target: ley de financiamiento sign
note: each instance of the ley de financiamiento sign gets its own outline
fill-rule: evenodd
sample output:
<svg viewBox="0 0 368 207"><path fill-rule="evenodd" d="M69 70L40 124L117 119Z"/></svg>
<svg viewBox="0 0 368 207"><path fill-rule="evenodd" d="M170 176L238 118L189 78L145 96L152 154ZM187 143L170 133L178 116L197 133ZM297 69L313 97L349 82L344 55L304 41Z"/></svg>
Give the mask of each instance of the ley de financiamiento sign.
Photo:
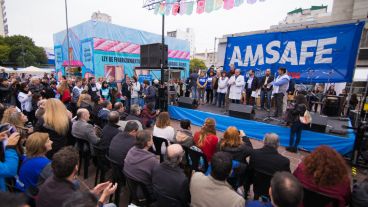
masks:
<svg viewBox="0 0 368 207"><path fill-rule="evenodd" d="M242 70L242 74L251 69L254 69L257 75L262 75L266 69L271 69L272 73L276 73L279 67L285 67L290 75L298 82L310 83L339 82L351 82L357 56L362 30L364 26L364 21L359 23L347 24L325 27L284 32L279 32L250 35L239 37L228 37L224 65L224 69L228 71L231 64Z"/></svg>

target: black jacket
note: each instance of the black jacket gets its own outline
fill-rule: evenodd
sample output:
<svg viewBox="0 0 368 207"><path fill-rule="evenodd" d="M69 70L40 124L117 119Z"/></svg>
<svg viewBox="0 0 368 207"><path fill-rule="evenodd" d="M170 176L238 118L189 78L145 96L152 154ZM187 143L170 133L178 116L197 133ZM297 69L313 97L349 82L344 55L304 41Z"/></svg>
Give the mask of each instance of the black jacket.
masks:
<svg viewBox="0 0 368 207"><path fill-rule="evenodd" d="M158 200L163 195L166 197L172 198L178 200L182 205L178 206L189 206L188 204L190 201L189 182L183 171L179 166L173 167L169 166L166 162L164 162L157 166L153 169L152 178L152 183L155 196Z"/></svg>
<svg viewBox="0 0 368 207"><path fill-rule="evenodd" d="M110 158L114 161L121 164L123 170L123 167L124 161L129 150L134 146L136 139L132 136L126 132L120 132L114 136L111 141L109 147L109 151L108 153Z"/></svg>
<svg viewBox="0 0 368 207"><path fill-rule="evenodd" d="M259 87L259 79L255 76L254 75L253 80L251 86L251 91L256 91ZM245 89L248 90L248 84L246 80L245 85Z"/></svg>
<svg viewBox="0 0 368 207"><path fill-rule="evenodd" d="M110 145L111 141L115 135L116 135L120 132L119 127L121 127L115 124L107 123L102 130L102 137L98 145L99 145L100 148L104 150L108 150L108 149Z"/></svg>
<svg viewBox="0 0 368 207"><path fill-rule="evenodd" d="M266 80L266 76L263 76L260 82L260 88L263 90L272 90L272 86L268 87L270 88L264 87L264 85ZM270 75L268 78L267 83L265 84L267 84L271 83L274 79L274 76Z"/></svg>
<svg viewBox="0 0 368 207"><path fill-rule="evenodd" d="M56 207L60 207L63 205L64 201L71 197L75 192L79 191L79 188L75 185L69 181L65 179L60 179L54 176L51 176L46 180L44 184L41 185L37 200L36 199L37 205L37 207L47 207L51 206Z"/></svg>
<svg viewBox="0 0 368 207"><path fill-rule="evenodd" d="M126 96L129 100L131 98L131 94L130 87L127 83L123 83L122 86L121 93L122 91L122 96Z"/></svg>
<svg viewBox="0 0 368 207"><path fill-rule="evenodd" d="M290 160L287 158L278 153L277 149L267 146L265 146L262 148L254 150L250 158L250 160L249 167L253 170L255 170L263 173L269 175L273 175L275 172L280 171L285 171L290 172Z"/></svg>
<svg viewBox="0 0 368 207"><path fill-rule="evenodd" d="M300 122L300 121L299 117L303 117L305 112L307 109L306 105L304 104L299 104L295 106L294 107L291 111L291 118L290 122Z"/></svg>

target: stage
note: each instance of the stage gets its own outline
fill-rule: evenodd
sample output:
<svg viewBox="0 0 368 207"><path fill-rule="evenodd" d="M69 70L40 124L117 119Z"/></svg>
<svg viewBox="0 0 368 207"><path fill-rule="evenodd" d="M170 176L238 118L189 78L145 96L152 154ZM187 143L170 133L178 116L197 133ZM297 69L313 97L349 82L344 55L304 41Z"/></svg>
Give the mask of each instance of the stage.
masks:
<svg viewBox="0 0 368 207"><path fill-rule="evenodd" d="M267 122L262 122L268 113L260 110L256 110L256 114L254 120L247 120L228 116L228 113L223 109L221 109L213 105L205 104L207 105L200 105L198 109L194 110L171 105L169 108L169 112L172 119L180 120L185 119L191 120L192 124L199 126L203 125L205 119L210 117L216 119L216 129L220 131L225 131L227 127L234 126L242 130L251 138L259 140L262 140L265 133L273 132L278 134L280 137L280 144L283 146L288 146L290 132L290 128L287 127L280 122L276 121ZM311 151L321 145L327 145L332 147L344 156L352 151L355 139L355 135L352 129L345 129L341 126L351 126L350 121L340 119L336 117L328 117L326 133L320 133L307 130L303 130L302 137L299 147L304 149L307 151ZM331 129L341 131L345 131L344 135L340 135L328 133Z"/></svg>

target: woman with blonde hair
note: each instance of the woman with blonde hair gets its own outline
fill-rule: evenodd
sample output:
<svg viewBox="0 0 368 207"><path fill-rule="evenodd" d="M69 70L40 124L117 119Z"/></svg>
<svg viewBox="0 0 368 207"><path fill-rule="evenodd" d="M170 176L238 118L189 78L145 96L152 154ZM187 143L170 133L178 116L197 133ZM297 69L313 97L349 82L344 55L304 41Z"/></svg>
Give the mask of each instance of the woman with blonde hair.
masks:
<svg viewBox="0 0 368 207"><path fill-rule="evenodd" d="M16 128L16 130L20 135L21 139L25 139L29 136L27 135L33 132L33 128L29 128L24 125L28 122L28 119L26 115L21 112L17 112L17 111L13 113L12 113L9 118L9 122L8 123L12 125Z"/></svg>
<svg viewBox="0 0 368 207"><path fill-rule="evenodd" d="M26 157L23 161L20 168L19 173L19 179L21 183L17 183L17 188L23 192L29 190L36 188L41 172L45 169L44 168L52 162L46 157L46 153L52 149L52 142L49 137L48 133L41 133L38 132L31 134L28 138L26 142Z"/></svg>
<svg viewBox="0 0 368 207"><path fill-rule="evenodd" d="M44 107L44 111L43 117L39 119L34 131L45 132L49 134L50 138L53 142L52 149L47 154L47 158L52 158L52 155L58 151L58 150L67 145L73 145L75 141L72 137L70 132L71 128L70 115L71 113L67 110L65 106L60 100L53 98L46 100Z"/></svg>
<svg viewBox="0 0 368 207"><path fill-rule="evenodd" d="M343 157L335 150L328 146L323 145L316 148L312 153L305 157L303 161L299 165L293 174L298 179L305 189L309 190L328 197L338 200L338 206L348 206L351 196L351 185L350 176L348 171L348 167Z"/></svg>
<svg viewBox="0 0 368 207"><path fill-rule="evenodd" d="M175 132L174 128L170 126L170 117L168 112L162 112L158 115L153 131L153 136L154 136L166 139L170 142L174 142Z"/></svg>
<svg viewBox="0 0 368 207"><path fill-rule="evenodd" d="M18 111L17 110L15 107L12 106L6 109L5 110L3 114L2 121L1 119L1 124L9 123L11 121L9 121L12 114Z"/></svg>
<svg viewBox="0 0 368 207"><path fill-rule="evenodd" d="M91 114L92 112L92 103L91 96L88 94L86 94L82 93L79 97L78 101L77 102L77 108L80 109L78 108L83 108L87 109Z"/></svg>
<svg viewBox="0 0 368 207"><path fill-rule="evenodd" d="M66 105L70 103L71 99L71 94L69 86L67 81L63 81L57 89L57 90L61 97L60 96L60 100Z"/></svg>
<svg viewBox="0 0 368 207"><path fill-rule="evenodd" d="M219 140L217 136L216 135L216 131L215 124L216 126L215 120L211 118L206 118L205 122L200 131L197 131L194 135L193 139L196 146L202 150L205 155L208 162L210 162L212 157L216 150L216 146L217 146Z"/></svg>

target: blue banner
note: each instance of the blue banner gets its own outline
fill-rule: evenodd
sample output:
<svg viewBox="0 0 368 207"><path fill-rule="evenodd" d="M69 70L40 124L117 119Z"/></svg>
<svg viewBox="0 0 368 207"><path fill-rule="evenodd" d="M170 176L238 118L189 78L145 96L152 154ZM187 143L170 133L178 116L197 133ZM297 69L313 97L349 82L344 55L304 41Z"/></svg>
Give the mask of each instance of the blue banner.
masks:
<svg viewBox="0 0 368 207"><path fill-rule="evenodd" d="M262 75L266 69L270 69L275 75L279 67L285 67L290 75L296 82L313 83L336 82L351 82L360 41L362 30L364 26L364 21L359 23L339 25L327 27L300 30L285 32L279 32L251 35L239 37L228 37L224 65L225 70L229 70L231 64L242 70L242 75L251 69L255 70L256 75Z"/></svg>
<svg viewBox="0 0 368 207"><path fill-rule="evenodd" d="M92 73L94 72L93 68L93 42L92 38L85 40L81 42L81 58L86 70L87 71Z"/></svg>

